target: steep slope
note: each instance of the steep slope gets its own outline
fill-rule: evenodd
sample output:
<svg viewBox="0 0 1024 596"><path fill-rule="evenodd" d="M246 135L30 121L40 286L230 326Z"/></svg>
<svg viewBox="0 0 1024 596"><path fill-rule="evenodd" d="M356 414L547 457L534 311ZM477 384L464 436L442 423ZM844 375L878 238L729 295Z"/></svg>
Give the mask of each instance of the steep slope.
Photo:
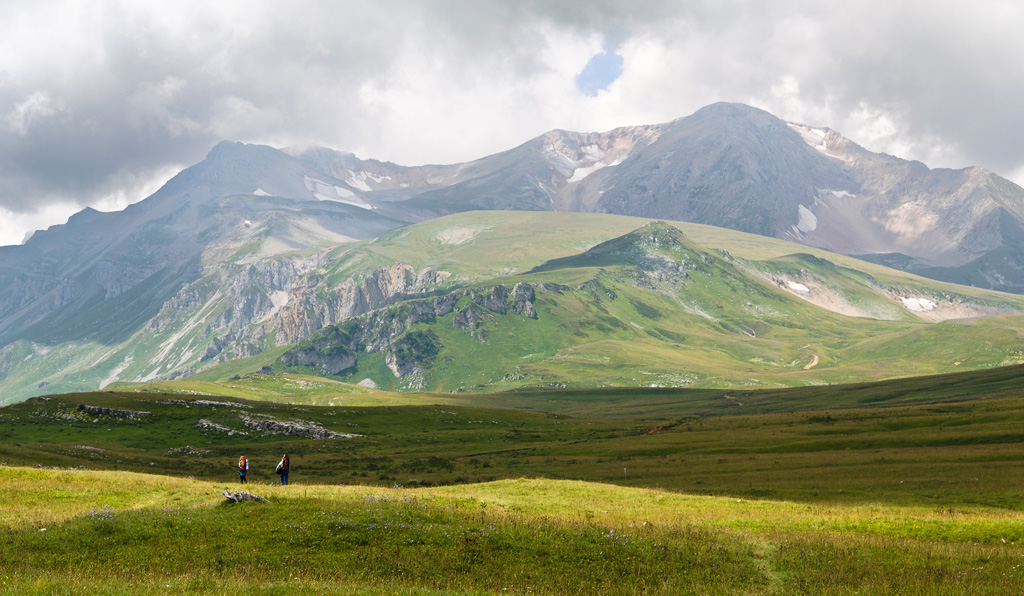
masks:
<svg viewBox="0 0 1024 596"><path fill-rule="evenodd" d="M283 294L301 274L317 266L317 254L322 248L373 237L404 224L344 198L340 183L273 148L223 143L214 148L206 160L180 173L152 196L120 212L106 214L87 209L71 218L67 224L36 233L25 245L0 248L0 377L13 377L40 390L102 385L123 375L139 378L179 371L226 347L254 322L279 309ZM257 344L233 346L233 354L244 355L263 349ZM331 184L332 192L316 186ZM213 334L219 343L209 346Z"/></svg>
<svg viewBox="0 0 1024 596"><path fill-rule="evenodd" d="M623 162L607 179L599 197L593 197L595 210L708 224L780 238L795 223L800 204L812 204L817 190L846 176L839 164L823 159L778 119L765 112L739 105L719 104L701 110L689 117L662 126L662 134L647 150Z"/></svg>

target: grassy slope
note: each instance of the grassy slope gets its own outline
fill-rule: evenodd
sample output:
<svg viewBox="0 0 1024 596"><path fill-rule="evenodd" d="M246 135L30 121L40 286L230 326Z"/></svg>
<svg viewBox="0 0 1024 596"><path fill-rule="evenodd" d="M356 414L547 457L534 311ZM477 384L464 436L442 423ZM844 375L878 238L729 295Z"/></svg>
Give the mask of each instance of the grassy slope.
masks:
<svg viewBox="0 0 1024 596"><path fill-rule="evenodd" d="M1024 576L1024 463L1020 366L943 376L837 387L747 391L620 389L483 394L395 395L404 400L450 400L447 405L379 408L315 407L182 395L104 392L40 398L0 409L0 565L4 592L45 594L186 592L193 593L486 594L617 594L638 591L654 594L1016 594ZM319 440L277 435L228 435L194 428L198 417L243 430L239 415L318 422L327 429L362 433L360 438ZM325 399L333 384L319 379L251 376L233 382L266 398L274 391L300 400ZM240 452L254 463L248 490L271 499L271 504L227 505L219 491L238 488L232 469ZM152 412L139 420L74 414L82 403ZM270 468L283 450L293 457L292 487L274 487ZM604 419L455 405L458 401L605 415ZM171 473L177 478L111 470ZM32 463L66 469L15 468ZM226 402L203 406L194 399Z"/></svg>
<svg viewBox="0 0 1024 596"><path fill-rule="evenodd" d="M1021 327L1016 319L1004 319L996 329L961 332L940 325L933 335L915 343L912 337L890 350L882 338L846 354L839 351L878 331L863 319L825 315L832 321L819 339L816 329L802 335L795 326L787 335L785 321L770 326L778 337L749 339L735 335L739 327L770 316L772 308L737 308L749 300L745 294L729 296L728 291L749 291L752 287L729 288L727 284L709 288L708 297L720 295L736 307L722 315L731 331L706 330L708 320L683 311L692 300L669 297L663 316L690 333L658 337L645 317L624 306L614 314L645 328L648 333L618 334L610 343L591 327L584 337L565 342L512 323L504 331L541 344L549 361L537 366L524 385L665 384L695 381L706 386L753 384L782 385L847 381L954 370L954 366L981 367L1024 361L1024 355L1007 343L1015 341ZM593 270L521 275L546 262L578 254L648 223L645 219L593 214L477 212L442 218L391 232L376 240L339 246L322 274L326 289L396 262L451 272L449 288L485 283L513 283L527 279L577 284L594 277ZM229 306L210 302L165 323L160 333L142 333L115 347L97 342L51 346L20 344L12 347L8 359L13 365L0 393L0 404L33 395L95 387L114 378L145 378L156 361L163 367L157 373L166 374L181 361L194 366L212 338L202 330ZM899 319L887 329L896 333L898 325L922 325L903 309L862 284L868 279L881 286L929 296L954 293L996 307L1024 307L1023 298L936 282L850 258L773 239L693 224L673 224L703 248L728 250L733 257L760 262L742 265L767 272L804 270L829 281L843 296ZM495 382L498 390L514 384L497 382L521 362L489 355L487 360L501 366L467 379L468 367L438 377L435 388L450 390ZM646 354L658 367L649 374L601 375L608 352ZM392 379L379 355L362 363L367 376L339 379L357 382L369 376L384 387L400 390L404 383ZM231 375L255 371L269 360L258 357L243 364L227 364L203 374L202 380L227 380ZM780 310L791 320L813 320L818 310L787 293L785 302L796 304ZM839 276L793 260L795 253L813 255L845 268ZM450 337L452 348L447 357L458 364L478 346ZM943 343L965 348L958 354L923 349ZM565 301L548 305L565 315L582 306ZM671 337L694 339L692 344L672 346ZM800 372L818 354L817 371ZM847 342L834 341L835 333L846 334ZM604 313L590 313L590 320L599 322ZM634 290L629 298L649 301ZM256 340L269 347L271 336ZM729 350L708 349L709 343ZM996 341L985 340L993 330Z"/></svg>
<svg viewBox="0 0 1024 596"><path fill-rule="evenodd" d="M229 505L218 494L229 485L124 474L0 468L0 479L6 487L0 522L0 565L4 592L48 594L96 593L131 594L174 591L181 593L497 594L703 594L979 594L1015 594L1024 576L1021 565L1024 519L1020 514L969 507L953 510L892 506L844 507L692 496L577 482L513 480L456 488L407 490L298 486L258 489L272 503ZM70 508L53 508L53 494L81 495Z"/></svg>
<svg viewBox="0 0 1024 596"><path fill-rule="evenodd" d="M522 281L567 284L569 291L539 291L535 303L539 319L485 313L485 341L453 326L454 313L417 326L416 331L428 328L439 338L442 348L424 385L438 391L499 390L527 386L689 386L704 387L787 386L849 382L1007 365L1024 361L1018 340L1024 335L1024 316L1008 316L927 324L909 312L888 292L978 303L991 308L1024 308L1021 297L939 284L822 251L816 253L836 260L835 264L807 253L781 256L769 261L736 261L737 254L773 256L794 244L681 223L678 227L712 245L736 246L731 256L708 251L688 235L677 246L652 253L692 265L686 278L639 285L635 272L644 268L626 255L631 245L620 239L586 253L570 253L536 267L541 256L570 251L594 240L578 230L595 230L602 217L572 219L576 226L560 234L552 215L480 213L440 219L395 232L361 248L382 262L389 259L453 271L465 284L479 284L479 277L504 272L485 283L510 286ZM853 307L892 320L852 317L817 307L761 278L769 274L816 280ZM369 378L385 390L408 390L411 381L395 378L384 364L384 353L361 355L357 367L334 378L352 383ZM628 227L641 221L612 217L606 221ZM226 378L216 367L203 378L213 380ZM291 371L316 375L316 368L298 368ZM459 310L472 307L469 297L460 300ZM520 246L525 237L534 242Z"/></svg>

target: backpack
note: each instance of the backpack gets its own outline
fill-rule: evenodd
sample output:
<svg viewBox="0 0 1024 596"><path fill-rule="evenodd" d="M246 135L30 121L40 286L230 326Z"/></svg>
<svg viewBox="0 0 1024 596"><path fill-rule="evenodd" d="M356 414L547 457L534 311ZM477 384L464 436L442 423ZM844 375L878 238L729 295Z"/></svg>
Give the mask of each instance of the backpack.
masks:
<svg viewBox="0 0 1024 596"><path fill-rule="evenodd" d="M242 472L246 471L247 467L247 459L245 456L241 456L238 463L239 471Z"/></svg>

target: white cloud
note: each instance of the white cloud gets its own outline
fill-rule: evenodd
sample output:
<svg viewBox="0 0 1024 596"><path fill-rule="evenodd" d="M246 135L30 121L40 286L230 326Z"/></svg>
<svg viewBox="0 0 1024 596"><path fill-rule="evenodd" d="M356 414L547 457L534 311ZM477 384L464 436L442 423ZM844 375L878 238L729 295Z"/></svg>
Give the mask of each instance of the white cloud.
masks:
<svg viewBox="0 0 1024 596"><path fill-rule="evenodd" d="M38 90L29 95L26 99L19 103L6 115L5 119L10 129L20 135L26 135L34 123L51 118L62 112L67 112L61 100L54 100L48 91Z"/></svg>
<svg viewBox="0 0 1024 596"><path fill-rule="evenodd" d="M185 80L174 76L167 76L160 83L142 82L129 100L127 118L129 123L139 129L161 128L172 136L198 132L202 126L192 118L180 103L188 85Z"/></svg>
<svg viewBox="0 0 1024 596"><path fill-rule="evenodd" d="M1017 30L1024 17L1024 4L1015 1L947 2L869 0L853 3L783 0L767 3L721 0L628 2L617 0L519 1L381 0L377 2L297 0L286 8L271 0L142 3L123 0L48 0L0 3L0 126L15 134L0 135L0 206L21 213L62 202L84 206L118 193L128 201L141 187L124 182L126 171L151 172L197 161L221 138L285 146L320 144L409 165L463 161L510 148L552 128L592 131L679 119L714 101L748 102L791 121L833 128L868 148L947 167L984 166L1024 183L1024 117L1019 115L1019 98L1024 96L1024 40ZM613 50L623 58L621 76L593 98L575 88L575 78L595 54Z"/></svg>
<svg viewBox="0 0 1024 596"><path fill-rule="evenodd" d="M259 107L246 98L231 95L214 100L211 106L208 129L219 138L245 141L251 138L259 138L267 134L267 132L282 129L286 124L286 119L280 112L273 108Z"/></svg>
<svg viewBox="0 0 1024 596"><path fill-rule="evenodd" d="M21 244L33 231L47 228L51 226L66 223L69 217L83 208L72 202L62 201L43 204L37 209L30 212L16 212L0 207L0 246Z"/></svg>

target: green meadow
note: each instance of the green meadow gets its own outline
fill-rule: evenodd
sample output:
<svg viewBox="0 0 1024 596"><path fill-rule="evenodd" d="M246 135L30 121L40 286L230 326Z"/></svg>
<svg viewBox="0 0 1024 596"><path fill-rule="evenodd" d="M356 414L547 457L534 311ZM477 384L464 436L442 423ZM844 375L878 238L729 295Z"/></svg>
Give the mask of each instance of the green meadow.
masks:
<svg viewBox="0 0 1024 596"><path fill-rule="evenodd" d="M316 485L266 486L258 490L270 503L230 504L218 494L232 484L128 473L0 468L4 485L0 540L1 590L10 593L57 594L135 594L144 593L241 594L1017 594L1024 577L1024 517L1019 511L970 506L947 508L885 504L843 505L698 496L588 482L520 479L451 487L414 489Z"/></svg>
<svg viewBox="0 0 1024 596"><path fill-rule="evenodd" d="M620 388L468 394L393 394L311 377L245 375L224 384L185 380L193 385L48 396L0 408L0 592L43 594L107 593L305 594L1019 594L1024 576L1024 366L853 385L749 390ZM252 420L289 423L346 435L327 438L259 431ZM272 468L283 451L292 456L291 486L279 487ZM220 491L244 489L269 499L269 503L228 503ZM249 484L240 486L234 464L242 453L252 461Z"/></svg>

